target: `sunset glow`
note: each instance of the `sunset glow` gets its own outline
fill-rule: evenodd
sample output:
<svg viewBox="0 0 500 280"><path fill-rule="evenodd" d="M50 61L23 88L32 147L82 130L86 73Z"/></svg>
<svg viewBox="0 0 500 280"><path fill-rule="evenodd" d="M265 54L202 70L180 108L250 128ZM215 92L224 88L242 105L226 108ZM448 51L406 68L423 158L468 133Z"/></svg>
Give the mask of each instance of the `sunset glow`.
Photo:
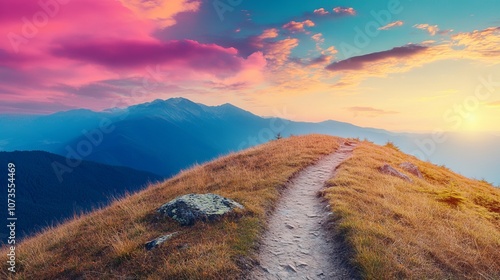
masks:
<svg viewBox="0 0 500 280"><path fill-rule="evenodd" d="M180 96L209 105L230 103L262 116L279 115L295 120L320 121L330 119L398 131L422 131L445 130L471 132L497 132L500 118L500 20L497 1L424 1L317 1L261 1L119 0L5 0L0 5L0 96L0 114L21 113L45 114L77 108L99 110Z"/></svg>

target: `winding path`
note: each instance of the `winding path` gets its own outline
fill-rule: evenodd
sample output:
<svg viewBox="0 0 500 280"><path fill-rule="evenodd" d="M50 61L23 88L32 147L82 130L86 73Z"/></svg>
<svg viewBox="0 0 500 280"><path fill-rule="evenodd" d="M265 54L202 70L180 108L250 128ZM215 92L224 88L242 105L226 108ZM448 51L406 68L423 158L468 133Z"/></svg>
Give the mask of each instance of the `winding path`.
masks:
<svg viewBox="0 0 500 280"><path fill-rule="evenodd" d="M327 231L323 225L328 219L329 210L326 203L321 201L317 194L324 186L325 182L332 177L336 167L351 155L354 148L352 143L344 143L337 151L325 157L316 163L302 170L289 184L274 212L270 218L268 230L263 237L259 254L259 260L260 264L253 269L250 274L250 279L355 279L353 271L346 262L346 252L344 246L334 238L332 233Z"/></svg>

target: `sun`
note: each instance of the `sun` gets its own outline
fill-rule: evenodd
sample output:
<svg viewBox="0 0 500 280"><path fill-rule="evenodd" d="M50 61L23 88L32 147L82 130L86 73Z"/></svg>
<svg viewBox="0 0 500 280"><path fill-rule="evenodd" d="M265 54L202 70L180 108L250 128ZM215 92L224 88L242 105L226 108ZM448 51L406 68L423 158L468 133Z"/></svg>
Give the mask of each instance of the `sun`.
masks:
<svg viewBox="0 0 500 280"><path fill-rule="evenodd" d="M482 124L480 116L477 114L471 113L470 112L468 116L464 118L464 129L462 130L469 132L479 131Z"/></svg>

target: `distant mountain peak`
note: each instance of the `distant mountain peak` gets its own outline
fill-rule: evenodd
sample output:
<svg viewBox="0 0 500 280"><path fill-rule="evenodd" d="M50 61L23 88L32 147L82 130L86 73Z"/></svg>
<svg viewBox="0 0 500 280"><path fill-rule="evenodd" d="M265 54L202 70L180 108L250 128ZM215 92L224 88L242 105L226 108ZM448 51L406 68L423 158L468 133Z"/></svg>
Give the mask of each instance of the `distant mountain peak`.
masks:
<svg viewBox="0 0 500 280"><path fill-rule="evenodd" d="M200 108L200 106L204 106L204 105L196 103L188 99L180 97L174 97L176 98L171 98L164 101L165 103L179 107L190 108Z"/></svg>
<svg viewBox="0 0 500 280"><path fill-rule="evenodd" d="M175 97L164 100L159 99L149 102L130 106L128 109L137 116L157 117L166 119L184 121L194 120L192 118L207 118L209 119L218 118L230 115L234 116L239 115L247 115L253 117L258 117L253 114L229 103L213 106L209 106L191 101L191 100L181 97Z"/></svg>
<svg viewBox="0 0 500 280"><path fill-rule="evenodd" d="M51 114L54 115L67 115L67 116L71 115L80 116L83 114L96 114L96 112L92 110L84 108L77 108L79 109L74 109L63 111L58 112Z"/></svg>
<svg viewBox="0 0 500 280"><path fill-rule="evenodd" d="M160 107L171 106L180 107L195 106L199 106L199 104L195 103L188 99L180 97L173 97L175 98L164 99L166 100L161 99L157 99L153 100L153 101L135 105L130 106L129 108L134 107L140 106L141 107Z"/></svg>
<svg viewBox="0 0 500 280"><path fill-rule="evenodd" d="M180 102L195 103L190 100L186 98L180 97L174 97L170 98L163 101L174 103L182 103Z"/></svg>
<svg viewBox="0 0 500 280"><path fill-rule="evenodd" d="M226 107L235 108L242 109L230 103L225 103L217 106L218 107Z"/></svg>

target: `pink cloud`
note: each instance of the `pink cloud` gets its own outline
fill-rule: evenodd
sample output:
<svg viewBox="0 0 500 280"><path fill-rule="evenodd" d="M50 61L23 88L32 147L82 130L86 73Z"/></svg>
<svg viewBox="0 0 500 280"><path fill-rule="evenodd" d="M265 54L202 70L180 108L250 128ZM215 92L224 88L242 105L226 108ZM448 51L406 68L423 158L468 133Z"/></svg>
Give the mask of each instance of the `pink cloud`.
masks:
<svg viewBox="0 0 500 280"><path fill-rule="evenodd" d="M8 7L5 7L6 3L2 3L2 7L0 10L0 22L4 23L14 21L21 21L21 17L33 16L37 11L43 11L42 6L38 5L37 1L8 1ZM2 1L5 2L7 1Z"/></svg>
<svg viewBox="0 0 500 280"><path fill-rule="evenodd" d="M160 83L174 84L167 90L173 94L207 80L211 80L220 84L248 84L257 79L267 64L262 52L253 52L243 57L233 48L227 48L212 44L204 44L189 40L158 40L153 35L160 28L173 25L179 13L194 12L198 10L200 1L184 0L156 0L84 1L40 0L51 5L39 6L39 0L14 0L0 3L0 33L12 36L0 41L0 92L3 101L21 105L27 102L38 102L51 110L56 107L64 108L70 104L98 109L109 106L115 98L132 94L133 87L142 86L142 79L150 74L148 69L158 67L161 71ZM145 95L135 100L124 102L129 104L145 101L152 96ZM277 37L277 30L269 30L262 36L269 38ZM121 81L125 84L120 86L109 85L104 81ZM139 80L138 84L126 82ZM149 94L160 94L152 90Z"/></svg>
<svg viewBox="0 0 500 280"><path fill-rule="evenodd" d="M314 14L322 16L323 15L328 15L329 13L328 11L323 8L319 8L319 9L314 10L313 14L314 12Z"/></svg>
<svg viewBox="0 0 500 280"><path fill-rule="evenodd" d="M14 53L0 48L0 66L8 67L13 68L20 68L18 67L24 64L31 63L37 58L30 55L22 54L16 54Z"/></svg>
<svg viewBox="0 0 500 280"><path fill-rule="evenodd" d="M283 25L283 28L288 30L292 32L305 32L305 27L311 27L315 26L315 23L313 21L309 20L305 20L301 22L292 21Z"/></svg>
<svg viewBox="0 0 500 280"><path fill-rule="evenodd" d="M333 9L334 12L338 14L351 15L356 15L356 12L354 8L350 7L337 7Z"/></svg>
<svg viewBox="0 0 500 280"><path fill-rule="evenodd" d="M171 68L184 67L197 71L220 72L235 72L241 69L243 59L237 56L237 50L233 48L226 48L213 44L201 44L195 41L189 40L163 42L157 41L141 41L133 40L107 41L98 40L84 43L71 42L52 49L52 54L84 62L102 65L111 68L133 68L156 64L167 64Z"/></svg>
<svg viewBox="0 0 500 280"><path fill-rule="evenodd" d="M87 40L95 38L134 38L138 39L149 38L156 27L155 23L144 19L129 9L125 7L118 1L59 1L66 4L61 4L56 0L43 0L39 2L45 5L40 5L38 1L32 0L8 1L8 6L0 9L5 15L0 16L2 23L0 27L0 33L5 34L8 40L0 40L0 48L19 53L40 53L55 40L65 39L80 40Z"/></svg>

